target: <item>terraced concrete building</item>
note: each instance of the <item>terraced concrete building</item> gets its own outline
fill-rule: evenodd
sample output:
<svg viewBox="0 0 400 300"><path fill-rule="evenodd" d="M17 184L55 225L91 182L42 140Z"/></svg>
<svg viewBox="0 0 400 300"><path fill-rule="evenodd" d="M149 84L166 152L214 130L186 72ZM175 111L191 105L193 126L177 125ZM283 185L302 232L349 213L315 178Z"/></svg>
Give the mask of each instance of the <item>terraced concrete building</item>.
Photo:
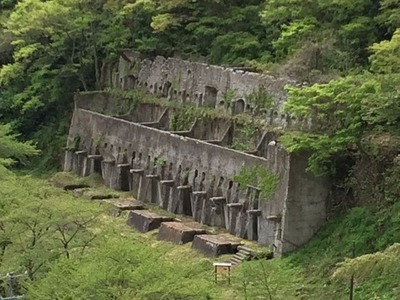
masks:
<svg viewBox="0 0 400 300"><path fill-rule="evenodd" d="M306 171L308 155L300 153L290 154L277 142L277 135L272 128L283 130L290 127L307 126L305 121L296 119L284 113L282 109L286 98L285 84L297 84L291 80L230 68L225 68L171 58L158 57L153 60L141 60L132 50L121 51L119 63L110 67L103 77L103 81L110 87L124 90L145 89L148 93L158 97L164 101L141 102L133 109L121 112L123 99L105 91L77 94L75 98L75 108L71 123L65 156L64 171L74 171L83 177L95 172L102 175L106 185L118 190L131 191L137 200L157 204L171 212L187 215L201 223L225 228L234 235L273 247L276 256L296 249L311 239L324 223L326 218L326 204L329 188L324 179L318 178ZM266 196L261 187L256 183L241 187L235 179L243 170L256 170L261 168L274 175L277 181L273 192ZM177 109L196 107L200 114L202 106L219 111L213 117L201 115L185 128L178 131L171 125ZM258 120L259 128L250 138L243 134L243 127L235 116L247 116L248 121ZM236 150L234 144L243 140L250 146L244 151ZM256 99L261 95L270 102L268 107L261 107ZM164 105L169 102L176 105Z"/></svg>

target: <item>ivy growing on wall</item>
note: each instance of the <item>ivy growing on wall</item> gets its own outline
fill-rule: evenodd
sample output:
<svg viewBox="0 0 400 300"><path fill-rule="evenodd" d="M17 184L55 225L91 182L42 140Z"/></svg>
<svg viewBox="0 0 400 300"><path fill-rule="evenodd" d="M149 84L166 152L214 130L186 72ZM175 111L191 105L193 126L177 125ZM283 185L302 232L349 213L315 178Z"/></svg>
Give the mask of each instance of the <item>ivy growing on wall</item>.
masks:
<svg viewBox="0 0 400 300"><path fill-rule="evenodd" d="M189 107L189 106L184 109L174 109L172 116L170 118L169 126L170 130L175 131L180 131L189 130L192 125L195 121L197 117L196 110L194 107Z"/></svg>
<svg viewBox="0 0 400 300"><path fill-rule="evenodd" d="M265 109L273 109L277 107L277 102L275 98L270 94L269 94L264 86L260 86L259 88L253 91L248 95L246 97L247 102L253 105L254 105L256 110Z"/></svg>
<svg viewBox="0 0 400 300"><path fill-rule="evenodd" d="M225 93L224 96L224 101L228 109L232 107L232 103L234 98L235 98L235 89L232 89L228 88Z"/></svg>
<svg viewBox="0 0 400 300"><path fill-rule="evenodd" d="M242 167L238 175L233 177L233 181L239 184L241 189L245 189L249 185L258 187L261 191L262 195L264 199L269 199L275 192L278 181L278 176L269 172L266 168L261 166L251 167L250 168Z"/></svg>
<svg viewBox="0 0 400 300"><path fill-rule="evenodd" d="M238 135L233 137L231 148L236 150L243 151L250 151L255 150L256 144L255 146L258 130L259 132L259 124L250 120L249 122L242 122L237 120L235 123L236 131Z"/></svg>
<svg viewBox="0 0 400 300"><path fill-rule="evenodd" d="M73 140L70 145L71 146L69 146L65 148L68 152L69 151L73 152L79 150L80 142L81 142L81 138L77 133L73 138Z"/></svg>

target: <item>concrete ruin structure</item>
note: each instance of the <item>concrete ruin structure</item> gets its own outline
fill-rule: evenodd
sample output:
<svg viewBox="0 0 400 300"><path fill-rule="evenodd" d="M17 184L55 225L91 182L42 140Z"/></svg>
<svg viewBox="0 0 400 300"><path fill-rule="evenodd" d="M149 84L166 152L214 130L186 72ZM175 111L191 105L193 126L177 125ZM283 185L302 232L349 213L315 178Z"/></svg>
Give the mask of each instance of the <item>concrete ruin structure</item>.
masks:
<svg viewBox="0 0 400 300"><path fill-rule="evenodd" d="M261 131L257 134L253 150L245 152L232 149L231 145L236 133L232 120L226 118L198 119L185 131L176 132L171 130L169 124L172 109L155 103L142 103L134 110L122 115L113 113L119 100L108 92L77 93L65 155L64 171L73 171L83 177L95 173L101 174L106 185L117 190L130 191L137 200L158 205L169 212L190 216L199 223L221 227L238 237L256 241L260 244L272 246L275 257L294 250L310 240L326 221L326 203L329 187L325 181L306 171L308 155L300 153L288 153L276 140L276 134L272 131ZM142 88L155 95L176 102L200 107L205 106L233 115L258 112L257 118L263 119L267 124L282 128L299 125L302 121L294 119L283 112L282 108L286 97L285 84L296 84L288 79L278 79L272 76L169 58L158 57L153 60L140 60L134 51L121 51L120 62L103 75L103 81L110 87L128 90ZM250 185L243 187L233 180L244 168L250 169L261 166L277 177L278 181L273 195L265 199L259 187ZM251 99L260 90L274 100L275 105L267 109L259 109Z"/></svg>

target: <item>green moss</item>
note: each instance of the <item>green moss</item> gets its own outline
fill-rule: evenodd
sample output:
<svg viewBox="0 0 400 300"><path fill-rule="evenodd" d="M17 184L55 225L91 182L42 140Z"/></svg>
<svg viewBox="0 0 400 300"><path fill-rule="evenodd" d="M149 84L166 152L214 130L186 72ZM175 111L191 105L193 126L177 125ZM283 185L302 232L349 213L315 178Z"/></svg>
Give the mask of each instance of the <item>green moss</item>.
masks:
<svg viewBox="0 0 400 300"><path fill-rule="evenodd" d="M233 177L233 181L239 183L241 189L245 189L249 185L259 187L264 199L267 199L271 197L275 191L278 181L278 177L270 172L264 167L260 166L256 166L258 167L253 167L249 168L243 167L237 175Z"/></svg>

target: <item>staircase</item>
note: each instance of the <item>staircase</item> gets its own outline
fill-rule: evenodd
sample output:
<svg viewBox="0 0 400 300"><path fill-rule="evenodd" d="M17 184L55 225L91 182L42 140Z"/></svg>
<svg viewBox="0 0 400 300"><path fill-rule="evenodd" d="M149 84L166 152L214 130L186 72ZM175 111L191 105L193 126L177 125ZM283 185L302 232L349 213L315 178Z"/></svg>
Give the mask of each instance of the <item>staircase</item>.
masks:
<svg viewBox="0 0 400 300"><path fill-rule="evenodd" d="M253 250L245 246L240 245L239 247L238 245L238 251L230 260L230 264L231 262L232 266L236 266L240 264L241 262L246 261L251 259L253 255Z"/></svg>

